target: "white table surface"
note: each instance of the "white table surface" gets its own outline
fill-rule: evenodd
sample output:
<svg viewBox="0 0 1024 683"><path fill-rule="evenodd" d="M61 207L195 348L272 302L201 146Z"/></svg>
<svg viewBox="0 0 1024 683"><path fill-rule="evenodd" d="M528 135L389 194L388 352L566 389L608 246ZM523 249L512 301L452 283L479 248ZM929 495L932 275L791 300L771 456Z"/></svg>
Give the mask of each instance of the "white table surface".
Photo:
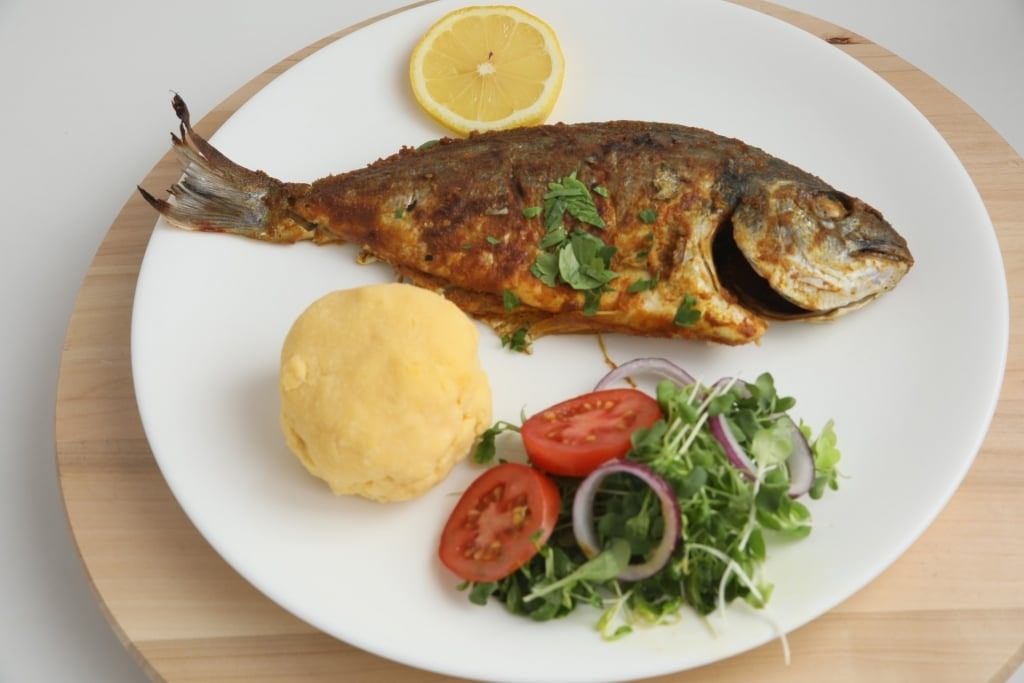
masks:
<svg viewBox="0 0 1024 683"><path fill-rule="evenodd" d="M297 0L275 4L248 0L180 0L173 2L94 0L85 3L38 0L0 0L0 198L5 218L0 220L0 427L3 442L0 475L0 682L140 683L147 678L118 641L99 610L69 536L56 478L54 446L54 403L63 338L80 283L104 235L137 184L168 149L168 91L174 89L186 93L195 121L256 75L297 50L341 28L408 3L404 0ZM932 0L777 0L780 4L813 14L865 36L926 71L976 109L1019 153L1024 154L1024 1L936 2Z"/></svg>

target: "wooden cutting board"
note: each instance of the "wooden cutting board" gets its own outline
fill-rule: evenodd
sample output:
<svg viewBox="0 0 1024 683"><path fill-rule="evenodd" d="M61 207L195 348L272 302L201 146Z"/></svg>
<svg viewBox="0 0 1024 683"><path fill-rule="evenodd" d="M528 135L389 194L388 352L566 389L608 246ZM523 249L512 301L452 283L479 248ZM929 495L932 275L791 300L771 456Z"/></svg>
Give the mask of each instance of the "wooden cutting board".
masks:
<svg viewBox="0 0 1024 683"><path fill-rule="evenodd" d="M71 531L96 596L118 636L154 680L175 683L190 681L335 681L404 683L453 680L381 659L318 632L272 603L231 569L195 530L166 486L149 449L137 411L131 377L129 339L131 308L142 256L155 219L152 211L134 191L105 237L86 276L70 322L61 365L56 410L57 469ZM1006 380L989 435L962 486L934 524L889 570L846 602L790 635L793 663L785 665L777 642L693 672L663 677L658 681L714 680L720 683L755 681L1003 681L1024 658L1024 388L1024 342L1020 336L1024 287L1024 162L975 112L929 77L886 50L836 26L762 1L738 0L740 4L803 28L861 61L903 93L930 119L958 154L979 189L997 230L1009 278L1011 314L1010 345ZM244 86L195 126L208 137L247 99L291 66L331 42L382 16L335 34L291 56ZM169 187L180 172L169 152L141 184L150 187Z"/></svg>

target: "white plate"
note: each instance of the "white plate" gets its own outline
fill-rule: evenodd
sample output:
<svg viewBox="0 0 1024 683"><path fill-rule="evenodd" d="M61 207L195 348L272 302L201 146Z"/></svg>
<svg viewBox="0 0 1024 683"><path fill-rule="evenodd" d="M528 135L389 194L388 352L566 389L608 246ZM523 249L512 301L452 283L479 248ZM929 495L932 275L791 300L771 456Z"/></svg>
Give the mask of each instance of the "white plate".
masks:
<svg viewBox="0 0 1024 683"><path fill-rule="evenodd" d="M608 337L612 358L667 355L708 381L728 373L773 372L780 390L799 399L795 412L816 428L834 417L844 457L842 490L811 505L817 529L803 542L771 548L767 571L777 588L765 614L734 606L715 637L696 617L607 644L592 629L597 614L585 609L563 622L538 624L508 615L499 606L473 607L434 557L438 533L455 498L476 472L467 462L421 500L389 506L333 496L288 453L278 426L277 357L288 327L304 307L329 290L393 278L386 266L356 267L349 247L273 246L229 236L191 234L157 223L138 281L132 329L133 368L139 407L151 448L172 491L197 528L231 565L269 598L328 634L390 659L451 675L490 680L566 682L641 678L690 668L743 652L816 618L870 582L921 534L955 491L977 452L995 407L1006 357L1008 314L1004 272L992 225L969 176L939 134L901 95L856 61L820 40L777 20L724 2L663 0L629 5L611 0L522 1L558 31L568 62L565 86L553 118L566 121L629 118L680 122L738 136L827 179L881 209L908 239L918 264L895 291L855 314L830 324L775 324L760 345L740 348ZM275 80L226 122L213 141L239 163L300 182L358 167L401 146L435 138L442 132L415 106L406 83L407 54L425 28L461 1L423 5L360 30L318 52ZM588 389L605 368L594 337L543 338L530 357L507 353L489 330L482 329L482 360L495 388L495 417L509 419ZM155 135L175 123L155 122Z"/></svg>

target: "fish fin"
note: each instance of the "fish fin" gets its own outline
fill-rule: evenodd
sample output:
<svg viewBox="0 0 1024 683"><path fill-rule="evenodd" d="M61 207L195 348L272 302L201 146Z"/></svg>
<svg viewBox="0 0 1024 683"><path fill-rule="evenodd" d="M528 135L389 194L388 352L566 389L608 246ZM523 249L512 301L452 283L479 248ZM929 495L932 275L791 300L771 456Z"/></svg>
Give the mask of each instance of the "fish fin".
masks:
<svg viewBox="0 0 1024 683"><path fill-rule="evenodd" d="M179 135L171 134L173 149L183 169L182 177L169 189L171 200L159 199L139 186L140 195L171 224L186 230L230 233L261 240L286 243L315 238L318 226L302 219L289 209L295 197L304 192L308 185L281 182L262 171L253 171L233 162L192 129L189 111L183 99L176 93L171 103L179 119Z"/></svg>

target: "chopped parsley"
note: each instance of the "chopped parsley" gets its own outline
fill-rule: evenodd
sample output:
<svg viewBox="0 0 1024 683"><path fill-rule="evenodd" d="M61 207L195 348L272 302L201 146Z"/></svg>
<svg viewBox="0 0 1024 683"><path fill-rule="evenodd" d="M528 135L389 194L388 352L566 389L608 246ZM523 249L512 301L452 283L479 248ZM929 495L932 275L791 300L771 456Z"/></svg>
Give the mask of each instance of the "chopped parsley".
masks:
<svg viewBox="0 0 1024 683"><path fill-rule="evenodd" d="M502 347L508 348L513 351L524 352L528 351L529 347L528 334L528 328L522 327L512 333L503 335L501 338Z"/></svg>
<svg viewBox="0 0 1024 683"><path fill-rule="evenodd" d="M569 176L563 177L560 181L548 183L548 191L544 196L543 210L545 227L549 230L562 225L564 216L567 213L580 222L602 229L606 228L606 223L599 214L590 191L584 183L577 178L577 172L573 171Z"/></svg>
<svg viewBox="0 0 1024 683"><path fill-rule="evenodd" d="M691 294L686 294L679 305L673 320L674 324L679 326L688 327L694 325L701 317L701 311L695 307L697 302L695 297Z"/></svg>
<svg viewBox="0 0 1024 683"><path fill-rule="evenodd" d="M656 221L657 217L657 212L653 209L647 208L640 211L638 215L641 222L648 225L652 224Z"/></svg>
<svg viewBox="0 0 1024 683"><path fill-rule="evenodd" d="M609 289L607 284L618 275L609 268L611 260L616 251L614 247L609 246L597 237L581 230L577 230L563 239L558 245L549 250L539 253L530 271L545 284L552 287L564 282L585 295L584 315L593 315L597 311L601 294Z"/></svg>
<svg viewBox="0 0 1024 683"><path fill-rule="evenodd" d="M525 217L543 216L545 232L538 245L541 250L530 270L547 286L554 287L564 283L584 294L584 315L594 315L598 310L601 294L609 289L608 283L618 275L611 268L611 261L617 250L596 236L579 228L570 231L565 228L565 216L568 215L583 224L602 229L607 227L597 209L590 191L584 183L577 178L577 171L549 184L541 207L529 207L523 211ZM595 187L595 193L607 197L607 189Z"/></svg>
<svg viewBox="0 0 1024 683"><path fill-rule="evenodd" d="M518 307L521 302L519 297L513 292L511 290L505 289L503 292L503 305L506 311L511 311Z"/></svg>
<svg viewBox="0 0 1024 683"><path fill-rule="evenodd" d="M559 246L565 242L567 238L567 233L564 227L560 225L555 228L547 231L545 235L541 239L539 243L539 247L544 250Z"/></svg>
<svg viewBox="0 0 1024 683"><path fill-rule="evenodd" d="M639 279L630 284L627 291L630 293L637 293L645 291L653 290L656 286L658 282L658 276L650 279Z"/></svg>

